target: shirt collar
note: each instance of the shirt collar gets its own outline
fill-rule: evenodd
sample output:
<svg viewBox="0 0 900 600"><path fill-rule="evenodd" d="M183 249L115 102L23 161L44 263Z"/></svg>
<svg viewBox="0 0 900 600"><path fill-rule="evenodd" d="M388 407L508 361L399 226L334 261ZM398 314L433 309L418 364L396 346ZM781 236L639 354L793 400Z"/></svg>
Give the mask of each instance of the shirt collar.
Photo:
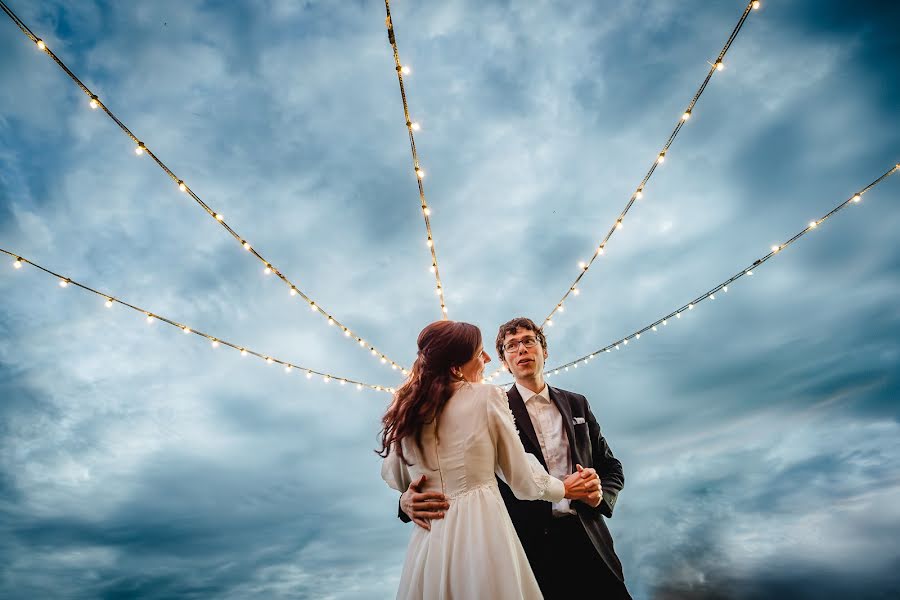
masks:
<svg viewBox="0 0 900 600"><path fill-rule="evenodd" d="M550 401L549 392L549 388L545 382L543 389L537 394L516 382L515 385L520 395L525 403L532 399L535 395L539 396L548 402Z"/></svg>

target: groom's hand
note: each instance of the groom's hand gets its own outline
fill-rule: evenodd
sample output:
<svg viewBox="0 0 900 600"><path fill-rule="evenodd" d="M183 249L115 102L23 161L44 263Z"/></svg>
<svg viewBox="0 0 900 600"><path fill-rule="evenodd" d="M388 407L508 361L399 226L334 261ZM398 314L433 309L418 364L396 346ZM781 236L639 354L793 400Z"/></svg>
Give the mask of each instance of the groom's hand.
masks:
<svg viewBox="0 0 900 600"><path fill-rule="evenodd" d="M584 469L580 464L576 464L577 470L583 477L590 479L596 478L597 489L589 494L583 501L593 508L597 508L602 500L602 484L594 469Z"/></svg>
<svg viewBox="0 0 900 600"><path fill-rule="evenodd" d="M565 491L566 489L565 497L571 500L580 500L594 507L597 506L602 498L602 487L598 476L595 470L591 468L585 469L580 465L576 465L577 471L569 475L564 481Z"/></svg>
<svg viewBox="0 0 900 600"><path fill-rule="evenodd" d="M424 473L418 480L411 482L407 490L401 495L400 504L402 511L417 525L430 531L430 519L443 519L445 510L449 508L449 504L443 494L439 492L419 492L426 479Z"/></svg>

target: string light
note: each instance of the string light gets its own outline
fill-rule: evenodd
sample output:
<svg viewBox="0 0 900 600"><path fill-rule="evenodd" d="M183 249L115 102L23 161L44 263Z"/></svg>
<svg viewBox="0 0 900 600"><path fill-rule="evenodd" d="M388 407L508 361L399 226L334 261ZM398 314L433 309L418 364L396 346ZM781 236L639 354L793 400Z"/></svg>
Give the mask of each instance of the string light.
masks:
<svg viewBox="0 0 900 600"><path fill-rule="evenodd" d="M110 308L113 306L113 299L108 297L105 303L105 307Z"/></svg>
<svg viewBox="0 0 900 600"><path fill-rule="evenodd" d="M705 77L688 105L680 114L678 121L664 146L656 155L652 164L642 180L632 195L614 224L597 247L601 249L605 247L612 235L623 228L623 221L633 205L634 201L643 198L646 185L659 165L665 161L668 152L677 136L686 122L690 119L698 101L705 90L715 72L722 70L724 57L742 28L753 6L753 2L748 2L742 14L723 47L714 63L709 63L710 67ZM597 250L559 301L564 302L575 286L587 274L595 259L603 253ZM542 326L552 318L558 308L554 307L544 320Z"/></svg>
<svg viewBox="0 0 900 600"><path fill-rule="evenodd" d="M219 223L241 245L245 244L245 239L226 223L222 214L215 211L206 203L179 177L148 148L104 103L100 102L97 95L85 85L61 59L51 51L5 3L0 0L0 6L7 15L31 41L37 44L69 77L89 99L96 102L96 108L101 109L135 145L135 153L139 155L146 152L159 168L165 172L181 191L189 194L196 204ZM257 250L251 248L247 250L265 265L272 266ZM294 285L289 279L273 267L272 270L277 273L280 279L289 287ZM297 288L297 292L307 301L313 302L309 296ZM318 311L323 317L327 318L329 314L320 307ZM389 359L390 363L402 368L399 363ZM345 326L336 320L338 325Z"/></svg>
<svg viewBox="0 0 900 600"><path fill-rule="evenodd" d="M98 99L95 95L91 97L89 104L90 107L95 110L99 107L99 103Z"/></svg>
<svg viewBox="0 0 900 600"><path fill-rule="evenodd" d="M16 257L16 259L13 264L14 268L18 269L22 268L23 262L22 264L22 259L18 257Z"/></svg>
<svg viewBox="0 0 900 600"><path fill-rule="evenodd" d="M32 266L50 276L57 278L60 286L66 287L71 285L102 298L106 301L107 306L111 306L114 301L127 308L145 315L147 323L152 323L157 320L179 329L185 334L192 334L200 336L209 340L212 347L216 348L223 344L239 351L242 356L254 355L269 364L278 363L288 367L295 367L307 370L308 375L317 374L329 379L335 379L347 383L352 383L378 391L386 391L393 389L357 381L293 364L273 357L224 340L218 337L194 329L185 324L175 321L119 299L114 295L100 291L64 276L0 247L0 252Z"/></svg>
<svg viewBox="0 0 900 600"><path fill-rule="evenodd" d="M403 75L408 75L410 71L409 67L401 63L391 16L389 0L385 0L385 8L386 14L385 23L388 35L388 40L392 50L401 97L404 119L409 137L411 154L418 187L420 203L427 236L427 244L431 254L431 263L430 272L434 275L437 286L442 319L447 319L447 313L446 300L442 285L430 219L431 212L428 206L422 180L425 176L425 172L421 167L415 141L414 132L419 131L420 127L419 123L412 120L410 115Z"/></svg>
<svg viewBox="0 0 900 600"><path fill-rule="evenodd" d="M692 310L694 306L707 299L714 299L715 292L721 290L727 293L729 285L742 277L752 275L753 269L757 268L775 256L774 252L761 257L753 262L751 266L740 270L732 276L691 301L686 306L682 306L638 330L602 348L592 351L591 356L603 352L608 352L612 349L619 349L620 344L627 344L629 338L638 336L648 330L657 331L656 325L661 324L665 326L671 317L681 318L681 313L685 310ZM851 204L856 204L863 195L900 170L900 164L896 164L891 168L856 194L841 203L815 222L822 224L828 219ZM566 370L571 366L583 361L587 356L581 356L565 364L546 369L545 373L552 372L556 375L560 369ZM779 247L782 251L812 230L807 227L801 230Z"/></svg>

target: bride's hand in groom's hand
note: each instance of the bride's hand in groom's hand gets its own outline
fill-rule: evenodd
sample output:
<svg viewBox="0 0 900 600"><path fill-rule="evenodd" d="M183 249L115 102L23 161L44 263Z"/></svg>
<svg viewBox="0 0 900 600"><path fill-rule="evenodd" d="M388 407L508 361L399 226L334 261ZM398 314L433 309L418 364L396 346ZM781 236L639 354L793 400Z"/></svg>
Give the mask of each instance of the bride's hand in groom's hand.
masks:
<svg viewBox="0 0 900 600"><path fill-rule="evenodd" d="M594 501L599 504L597 497L602 494L600 481L594 469L585 469L581 465L577 465L577 471L567 476L563 483L565 487L565 498L572 500L581 500L595 507Z"/></svg>
<svg viewBox="0 0 900 600"><path fill-rule="evenodd" d="M417 525L430 531L430 519L443 519L445 510L449 508L449 504L443 494L439 492L419 492L426 479L426 475L422 474L417 481L412 481L407 490L401 495L400 502L401 510Z"/></svg>

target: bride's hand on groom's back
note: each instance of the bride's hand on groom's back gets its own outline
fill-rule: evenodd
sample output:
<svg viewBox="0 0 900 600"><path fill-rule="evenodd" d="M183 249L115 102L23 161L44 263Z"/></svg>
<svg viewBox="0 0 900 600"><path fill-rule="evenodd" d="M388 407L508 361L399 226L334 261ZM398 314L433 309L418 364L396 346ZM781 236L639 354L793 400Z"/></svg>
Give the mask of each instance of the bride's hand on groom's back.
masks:
<svg viewBox="0 0 900 600"><path fill-rule="evenodd" d="M401 510L417 525L430 531L430 520L444 518L444 511L449 508L449 504L443 494L439 492L420 492L421 488L427 477L423 474L415 481L411 482L407 490L401 495L400 502Z"/></svg>

